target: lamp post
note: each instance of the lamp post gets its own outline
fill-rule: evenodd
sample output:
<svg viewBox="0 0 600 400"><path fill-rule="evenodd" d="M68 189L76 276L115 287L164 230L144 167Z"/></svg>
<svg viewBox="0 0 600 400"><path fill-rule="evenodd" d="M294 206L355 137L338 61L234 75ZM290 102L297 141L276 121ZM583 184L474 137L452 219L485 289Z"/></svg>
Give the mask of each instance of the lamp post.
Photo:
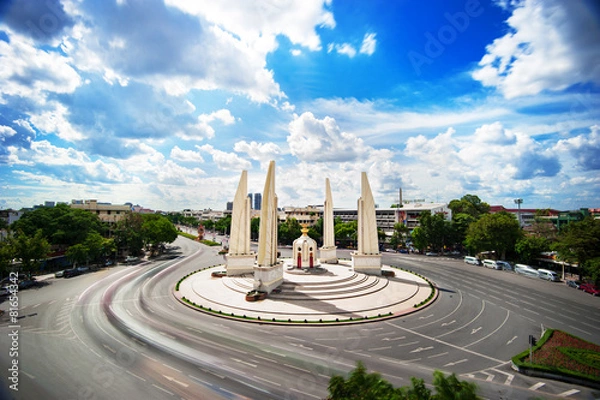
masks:
<svg viewBox="0 0 600 400"><path fill-rule="evenodd" d="M518 211L517 215L520 228L522 226L521 215L520 209L521 207L522 202L523 204L523 200L522 198L519 198L514 200L518 207Z"/></svg>

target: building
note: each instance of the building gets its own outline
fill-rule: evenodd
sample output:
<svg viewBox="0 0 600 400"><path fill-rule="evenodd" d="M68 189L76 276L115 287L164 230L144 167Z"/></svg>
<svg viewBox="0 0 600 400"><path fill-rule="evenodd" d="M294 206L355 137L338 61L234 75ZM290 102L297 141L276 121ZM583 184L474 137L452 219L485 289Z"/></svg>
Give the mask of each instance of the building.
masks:
<svg viewBox="0 0 600 400"><path fill-rule="evenodd" d="M411 231L419 225L418 218L423 211L428 211L432 214L442 213L447 220L451 220L452 214L446 203L406 203L400 208L375 208L377 228L382 230L388 235L393 234L395 223L401 223L408 227ZM357 220L357 209L334 209L334 218L340 218L343 222L347 222Z"/></svg>
<svg viewBox="0 0 600 400"><path fill-rule="evenodd" d="M302 225L313 226L319 219L322 215L323 211L323 206L310 206L305 207L284 207L283 210L285 216L284 219L288 219L294 218Z"/></svg>
<svg viewBox="0 0 600 400"><path fill-rule="evenodd" d="M113 224L123 219L127 213L132 212L131 204L118 205L114 205L110 203L101 203L94 199L92 200L73 200L69 207L73 208L86 210L96 214L101 221L111 224Z"/></svg>
<svg viewBox="0 0 600 400"><path fill-rule="evenodd" d="M261 210L262 198L262 194L260 193L255 193L254 196L254 207L252 207L256 210Z"/></svg>

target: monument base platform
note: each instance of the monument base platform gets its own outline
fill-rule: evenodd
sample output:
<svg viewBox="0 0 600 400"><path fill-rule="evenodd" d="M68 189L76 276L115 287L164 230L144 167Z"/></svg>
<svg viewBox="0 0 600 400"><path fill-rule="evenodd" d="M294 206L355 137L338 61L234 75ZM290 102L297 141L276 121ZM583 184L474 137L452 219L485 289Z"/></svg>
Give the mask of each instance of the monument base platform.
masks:
<svg viewBox="0 0 600 400"><path fill-rule="evenodd" d="M370 275L381 275L381 270L382 266L381 261L381 254L363 254L354 252L356 253L352 253L352 266L355 272L358 272Z"/></svg>
<svg viewBox="0 0 600 400"><path fill-rule="evenodd" d="M336 246L333 246L329 247L321 247L319 250L319 258L320 262L328 264L336 264L339 262L337 257Z"/></svg>
<svg viewBox="0 0 600 400"><path fill-rule="evenodd" d="M255 265L253 269L254 275L254 290L270 293L274 289L280 286L283 282L283 263L279 263L272 266L259 266Z"/></svg>
<svg viewBox="0 0 600 400"><path fill-rule="evenodd" d="M256 254L230 255L229 253L226 257L227 262L226 266L227 276L233 276L247 274L252 274L256 265Z"/></svg>

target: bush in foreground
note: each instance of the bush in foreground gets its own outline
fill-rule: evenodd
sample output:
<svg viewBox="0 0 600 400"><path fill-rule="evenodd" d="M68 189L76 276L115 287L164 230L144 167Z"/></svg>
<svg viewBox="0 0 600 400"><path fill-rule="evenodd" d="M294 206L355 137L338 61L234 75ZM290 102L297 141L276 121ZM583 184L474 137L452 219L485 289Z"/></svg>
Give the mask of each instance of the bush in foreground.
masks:
<svg viewBox="0 0 600 400"><path fill-rule="evenodd" d="M433 375L433 385L436 391L435 395L425 386L424 380L411 377L411 386L395 388L378 373L367 373L364 363L357 361L357 366L349 375L348 380L336 374L330 379L328 400L456 400L476 400L481 399L476 395L477 387L474 383L460 381L454 373L446 377L441 371L435 371Z"/></svg>

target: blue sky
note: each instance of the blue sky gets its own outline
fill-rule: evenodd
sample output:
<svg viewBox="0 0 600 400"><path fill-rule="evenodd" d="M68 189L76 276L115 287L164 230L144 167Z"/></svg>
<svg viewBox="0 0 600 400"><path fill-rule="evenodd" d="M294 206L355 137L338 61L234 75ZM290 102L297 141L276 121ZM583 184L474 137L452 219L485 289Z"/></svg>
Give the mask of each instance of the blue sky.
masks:
<svg viewBox="0 0 600 400"><path fill-rule="evenodd" d="M470 193L489 203L514 207L513 199L524 198L523 207L565 209L600 207L600 7L594 0L482 0L378 1L294 0L287 1L83 0L13 0L0 4L0 208L22 208L49 201L92 199L115 203L131 202L160 210L222 208L233 198L242 169L248 170L250 192L262 192L268 160L276 160L276 189L280 206L323 204L326 178L330 177L335 207L355 207L360 191L360 172L367 171L376 202L383 208L397 201L398 187L406 199L446 202Z"/></svg>

